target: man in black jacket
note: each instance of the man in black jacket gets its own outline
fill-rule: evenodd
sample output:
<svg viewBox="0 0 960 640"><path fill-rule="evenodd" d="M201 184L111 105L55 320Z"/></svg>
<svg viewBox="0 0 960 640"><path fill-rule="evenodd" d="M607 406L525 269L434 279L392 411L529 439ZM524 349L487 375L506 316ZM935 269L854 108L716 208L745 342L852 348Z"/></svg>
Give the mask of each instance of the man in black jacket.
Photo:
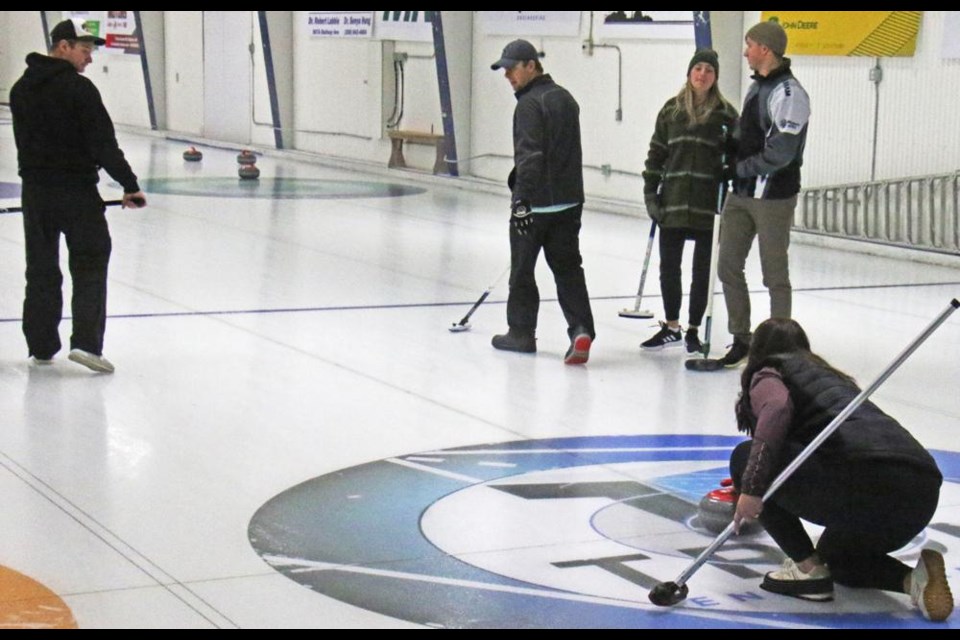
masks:
<svg viewBox="0 0 960 640"><path fill-rule="evenodd" d="M107 270L112 244L104 213L106 209L97 189L100 167L124 187L123 207L141 208L147 203L135 176L118 145L113 124L93 83L81 75L92 59L92 52L105 41L86 31L81 23L65 19L52 29L50 55L28 54L26 71L9 92L22 189L26 258L26 289L23 314L23 330L33 362L48 365L62 346L57 328L62 317L62 276L59 266L60 233L66 237L73 288L72 312L73 318L70 359L98 372L113 373L114 367L102 354L106 315Z"/></svg>
<svg viewBox="0 0 960 640"><path fill-rule="evenodd" d="M535 335L540 300L534 272L541 248L554 275L560 305L567 322L570 344L563 361L568 364L582 364L588 361L590 346L595 338L594 325L582 264L578 238L584 201L579 108L573 97L544 73L536 49L526 40L516 40L506 46L500 59L490 66L494 71L503 68L517 99L513 122L515 166L508 181L512 192L510 237L511 247L511 275L507 308L508 334L494 336L492 343L496 349L528 353L537 352Z"/></svg>

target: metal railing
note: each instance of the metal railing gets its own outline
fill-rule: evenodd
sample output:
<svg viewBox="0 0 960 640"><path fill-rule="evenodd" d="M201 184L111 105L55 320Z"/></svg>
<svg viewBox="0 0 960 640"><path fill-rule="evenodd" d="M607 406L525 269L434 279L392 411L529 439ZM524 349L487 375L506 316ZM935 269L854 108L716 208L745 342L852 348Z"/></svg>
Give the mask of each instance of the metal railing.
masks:
<svg viewBox="0 0 960 640"><path fill-rule="evenodd" d="M823 187L803 190L795 215L794 228L811 232L960 255L960 171L950 174Z"/></svg>

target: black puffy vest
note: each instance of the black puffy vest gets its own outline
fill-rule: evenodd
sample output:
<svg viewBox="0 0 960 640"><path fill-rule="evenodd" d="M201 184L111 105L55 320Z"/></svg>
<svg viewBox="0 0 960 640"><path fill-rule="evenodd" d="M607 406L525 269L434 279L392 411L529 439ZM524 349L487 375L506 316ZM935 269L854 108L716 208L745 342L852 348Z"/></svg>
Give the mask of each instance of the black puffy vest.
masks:
<svg viewBox="0 0 960 640"><path fill-rule="evenodd" d="M777 369L781 374L794 406L794 417L787 440L784 461L791 460L840 414L860 392L853 384L830 370L803 356L771 356L762 364ZM918 441L896 421L867 399L818 447L816 455L827 461L894 461L909 465L942 477L934 459Z"/></svg>

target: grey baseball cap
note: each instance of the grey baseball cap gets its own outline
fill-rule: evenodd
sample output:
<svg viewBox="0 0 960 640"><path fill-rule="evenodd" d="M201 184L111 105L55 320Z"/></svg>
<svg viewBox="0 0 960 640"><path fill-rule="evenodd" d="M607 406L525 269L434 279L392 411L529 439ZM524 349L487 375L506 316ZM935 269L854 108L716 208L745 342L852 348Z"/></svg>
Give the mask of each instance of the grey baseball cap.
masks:
<svg viewBox="0 0 960 640"><path fill-rule="evenodd" d="M535 47L529 42L525 40L519 39L511 42L504 47L500 59L491 65L491 70L497 70L501 68L511 68L519 62L539 59L539 55Z"/></svg>

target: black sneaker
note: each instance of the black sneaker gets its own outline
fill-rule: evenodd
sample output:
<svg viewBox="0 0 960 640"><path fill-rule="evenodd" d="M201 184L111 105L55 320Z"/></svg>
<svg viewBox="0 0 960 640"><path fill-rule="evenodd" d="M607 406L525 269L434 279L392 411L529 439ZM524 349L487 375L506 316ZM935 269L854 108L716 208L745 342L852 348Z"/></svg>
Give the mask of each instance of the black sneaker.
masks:
<svg viewBox="0 0 960 640"><path fill-rule="evenodd" d="M682 339L682 333L680 329L674 330L668 327L665 322L659 322L661 330L651 338L641 344L640 348L644 350L658 350L672 346L680 346L683 344Z"/></svg>
<svg viewBox="0 0 960 640"><path fill-rule="evenodd" d="M733 343L730 347L728 352L721 358L717 361L724 367L729 368L735 368L744 362L747 358L750 346L748 342L735 338Z"/></svg>
<svg viewBox="0 0 960 640"><path fill-rule="evenodd" d="M698 336L698 329L689 327L685 333L685 339L686 351L691 354L702 352L703 346Z"/></svg>
<svg viewBox="0 0 960 640"><path fill-rule="evenodd" d="M532 332L528 332L517 330L510 328L506 334L495 335L492 340L492 346L499 350L510 351L524 353L536 353L536 341L535 336Z"/></svg>

